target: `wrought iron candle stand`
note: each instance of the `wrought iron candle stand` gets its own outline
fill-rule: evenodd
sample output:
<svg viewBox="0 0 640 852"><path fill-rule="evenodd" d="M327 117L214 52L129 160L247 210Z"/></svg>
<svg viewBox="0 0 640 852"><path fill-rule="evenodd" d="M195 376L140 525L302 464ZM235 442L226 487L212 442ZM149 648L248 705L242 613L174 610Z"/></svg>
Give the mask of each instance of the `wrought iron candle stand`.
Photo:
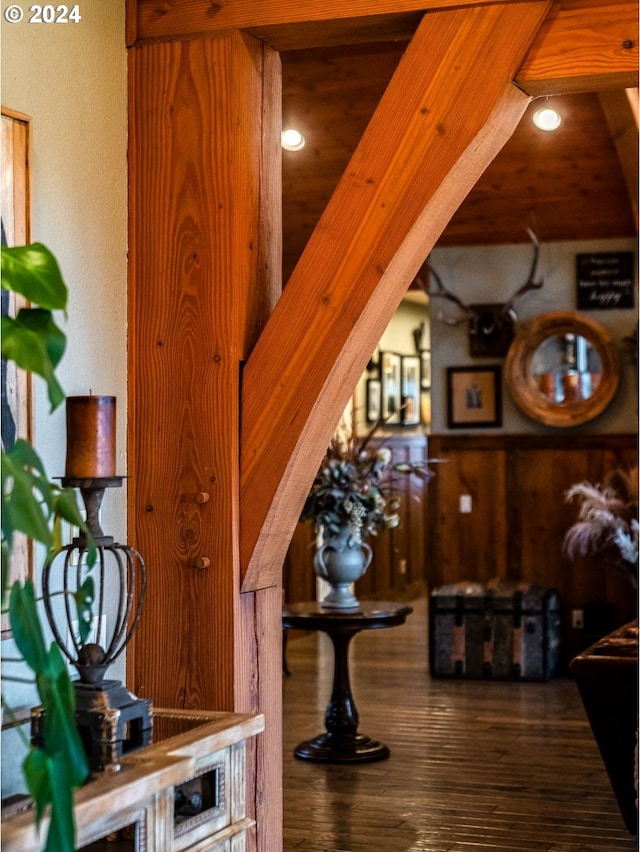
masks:
<svg viewBox="0 0 640 852"><path fill-rule="evenodd" d="M62 477L62 486L79 488L86 508L86 525L96 545L97 557L95 566L87 567L86 558L90 543L82 533L68 545L60 549L44 568L42 578L44 601L47 618L61 651L79 672L80 680L74 682L76 698L76 720L93 771L100 771L113 764L126 752L147 744L151 741L152 721L151 700L138 698L126 689L120 681L105 679L106 670L122 653L137 627L146 591L146 569L143 559L134 548L117 543L101 529L99 515L101 504L106 488L122 486L123 476L92 478ZM87 574L93 574L97 623L94 629L97 641L85 643L81 640L75 627L76 615L71 599ZM117 613L108 631L104 610L106 590L111 600L117 595ZM32 736L37 743L42 735L42 711L34 711L32 718ZM64 619L55 610L55 600L61 593L64 599ZM104 647L99 643L104 635ZM67 635L62 636L61 625Z"/></svg>

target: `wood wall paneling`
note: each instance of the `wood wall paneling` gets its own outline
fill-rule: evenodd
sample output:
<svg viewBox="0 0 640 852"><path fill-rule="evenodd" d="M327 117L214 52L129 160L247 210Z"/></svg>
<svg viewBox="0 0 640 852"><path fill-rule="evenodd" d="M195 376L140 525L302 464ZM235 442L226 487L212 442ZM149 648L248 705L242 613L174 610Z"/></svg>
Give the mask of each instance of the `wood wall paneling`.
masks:
<svg viewBox="0 0 640 852"><path fill-rule="evenodd" d="M490 454L461 447L454 453L447 453L445 462L437 466L437 494L432 495L438 514L438 532L436 536L438 551L432 570L438 571L438 583L448 583L467 576L486 581L494 576L505 576L507 572L507 532L504 514L506 481L506 453L497 449ZM471 498L471 513L460 513L460 498L464 495ZM440 457L436 442L431 449Z"/></svg>
<svg viewBox="0 0 640 852"><path fill-rule="evenodd" d="M563 496L570 486L581 481L602 482L607 473L619 466L629 470L637 464L637 435L618 436L430 436L430 454L448 459L438 467L436 479L430 484L427 571L428 587L462 580L485 581L494 577L505 577L559 590L562 606L564 661L585 647L583 634L570 628L571 610L604 603L610 606L615 627L624 624L636 616L635 594L624 576L610 569L593 556L570 560L563 554L562 544L566 532L577 518L577 504L567 504ZM472 514L459 513L459 495L472 495Z"/></svg>

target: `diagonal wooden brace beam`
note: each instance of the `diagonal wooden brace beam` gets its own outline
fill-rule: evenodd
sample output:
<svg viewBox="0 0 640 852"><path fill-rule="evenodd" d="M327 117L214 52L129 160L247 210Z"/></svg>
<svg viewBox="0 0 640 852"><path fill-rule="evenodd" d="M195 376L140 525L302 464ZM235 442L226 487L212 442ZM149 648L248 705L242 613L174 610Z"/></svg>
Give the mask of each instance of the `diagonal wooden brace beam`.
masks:
<svg viewBox="0 0 640 852"><path fill-rule="evenodd" d="M417 271L451 217L482 172L512 134L530 99L511 82L549 9L547 1L439 12L424 16L355 153L246 365L242 387L241 482L241 559L244 591L275 584L304 499L332 432L365 364Z"/></svg>

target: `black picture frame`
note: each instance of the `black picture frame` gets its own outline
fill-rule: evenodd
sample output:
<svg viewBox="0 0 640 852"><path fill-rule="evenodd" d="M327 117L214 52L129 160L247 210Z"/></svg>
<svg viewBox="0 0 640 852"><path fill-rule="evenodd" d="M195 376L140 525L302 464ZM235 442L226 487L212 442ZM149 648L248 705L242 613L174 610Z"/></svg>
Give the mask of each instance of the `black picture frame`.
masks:
<svg viewBox="0 0 640 852"><path fill-rule="evenodd" d="M401 363L401 381L402 425L407 426L419 425L421 421L420 405L421 383L421 361L419 355L402 356Z"/></svg>
<svg viewBox="0 0 640 852"><path fill-rule="evenodd" d="M502 423L502 371L500 366L492 366L474 367L458 366L446 368L447 406L447 424L449 429L459 429L500 427Z"/></svg>
<svg viewBox="0 0 640 852"><path fill-rule="evenodd" d="M369 378L366 382L366 419L368 423L374 423L379 421L382 416L382 388L381 381L376 378Z"/></svg>
<svg viewBox="0 0 640 852"><path fill-rule="evenodd" d="M429 390L431 387L431 350L421 350L420 355L421 385L422 390Z"/></svg>
<svg viewBox="0 0 640 852"><path fill-rule="evenodd" d="M387 425L400 425L402 421L401 378L401 372L402 356L396 352L385 351L381 353L381 385L382 417Z"/></svg>

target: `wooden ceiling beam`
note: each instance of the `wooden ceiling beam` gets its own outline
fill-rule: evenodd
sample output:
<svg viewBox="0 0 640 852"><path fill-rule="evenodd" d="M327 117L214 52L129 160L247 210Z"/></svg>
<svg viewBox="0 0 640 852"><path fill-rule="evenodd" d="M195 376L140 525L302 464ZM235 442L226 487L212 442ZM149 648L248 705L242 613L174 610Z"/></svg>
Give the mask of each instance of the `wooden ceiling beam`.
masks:
<svg viewBox="0 0 640 852"><path fill-rule="evenodd" d="M516 127L530 99L511 81L551 5L543 2L456 9L424 16L335 192L245 366L242 388L241 532L241 563L244 573L243 592L277 583L285 553L310 484L308 471L316 469L340 415L377 342L422 263L460 203Z"/></svg>
<svg viewBox="0 0 640 852"><path fill-rule="evenodd" d="M210 0L127 0L135 9L130 9L128 35L137 39L179 37L209 34L226 29L249 29L293 25L303 26L341 22L349 29L357 19L368 19L370 23L379 16L382 25L390 15L401 15L453 7L477 5L477 0L369 0L366 4L359 0L318 0L311 2L304 0ZM497 0L504 3L510 0ZM302 38L301 29L298 38Z"/></svg>
<svg viewBox="0 0 640 852"><path fill-rule="evenodd" d="M560 0L553 7L516 76L516 82L528 93L535 96L597 91L604 89L622 89L638 86L638 3L619 0L604 4L596 0Z"/></svg>
<svg viewBox="0 0 640 852"><path fill-rule="evenodd" d="M280 51L341 44L410 39L423 13L453 8L478 6L477 0L371 0L364 6L360 0L320 0L312 4L303 0L131 0L127 0L127 43L131 45L138 40L161 38L182 38L204 36L230 29L241 29ZM518 85L533 96L634 87L638 85L638 4L632 0L558 0L517 74Z"/></svg>

